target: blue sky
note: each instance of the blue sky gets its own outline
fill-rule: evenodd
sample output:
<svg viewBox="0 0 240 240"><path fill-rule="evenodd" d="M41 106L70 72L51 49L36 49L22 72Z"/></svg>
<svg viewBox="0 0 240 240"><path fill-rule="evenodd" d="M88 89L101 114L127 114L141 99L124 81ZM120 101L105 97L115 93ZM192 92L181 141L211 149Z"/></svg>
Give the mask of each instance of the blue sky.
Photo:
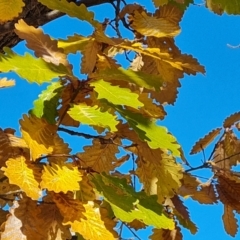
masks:
<svg viewBox="0 0 240 240"><path fill-rule="evenodd" d="M181 80L182 87L179 90L179 94L175 105L166 107L167 115L164 121L159 124L166 126L176 137L182 146L189 162L194 166L200 165L203 158L201 154L194 156L190 156L189 153L194 143L214 128L221 126L224 119L231 114L240 110L240 100L239 96L240 84L240 49L233 49L228 47L227 44L236 45L240 44L240 18L235 16L230 16L226 15L220 16L214 14L203 6L192 5L186 12L181 23L182 33L176 37L176 43L183 53L187 53L193 55L206 69L206 75L188 76ZM16 80L16 86L12 88L0 90L0 107L1 111L0 120L0 128L12 127L19 131L19 125L18 121L21 117L23 113L27 113L32 107L32 103L37 97L41 90L45 88L46 84L39 86L36 84L30 84L19 78L14 73L9 75ZM227 240L233 238L225 234L222 222L223 206L219 203L214 206L200 205L188 199L185 204L188 206L193 222L195 222L199 228L198 233L194 236L190 234L188 230L183 230L184 239L188 240L193 239L195 240L210 239L214 238ZM64 17L43 27L44 31L54 37L66 38L67 35L72 35L76 32L86 35L91 34L87 24L83 24L79 21L74 20ZM107 4L102 7L96 7L91 9L102 9L96 13L98 18L102 19L106 18ZM71 57L75 64L75 72L78 76L79 55ZM74 141L74 138L69 138L72 148L79 152L79 142ZM25 53L24 43L22 42L14 49L19 53ZM200 176L211 176L210 172L203 171L194 173ZM151 1L138 0L137 2L146 6L146 2L150 3ZM141 235L143 239L148 239L143 235ZM147 5L151 11L151 5ZM236 237L240 237L239 233Z"/></svg>

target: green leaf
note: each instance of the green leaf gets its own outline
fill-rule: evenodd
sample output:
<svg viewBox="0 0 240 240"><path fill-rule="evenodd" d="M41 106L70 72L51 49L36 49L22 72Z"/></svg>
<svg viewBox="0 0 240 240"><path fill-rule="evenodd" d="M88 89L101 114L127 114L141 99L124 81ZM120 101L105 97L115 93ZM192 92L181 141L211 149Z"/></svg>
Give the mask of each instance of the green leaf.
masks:
<svg viewBox="0 0 240 240"><path fill-rule="evenodd" d="M160 76L154 76L154 75L141 72L140 71L136 72L132 70L127 70L121 67L117 69L111 69L109 68L101 71L93 76L93 77L98 79L100 78L105 80L106 81L116 80L120 80L136 84L137 86L146 88L147 89L154 89L154 88L158 91L162 84L162 80Z"/></svg>
<svg viewBox="0 0 240 240"><path fill-rule="evenodd" d="M162 126L157 125L155 122L143 117L142 115L138 113L134 113L128 110L118 107L117 108L118 112L122 115L121 116L127 120L129 124L139 136L141 139L147 142L150 148L155 149L159 148L169 150L172 152L173 156L180 157L180 145L176 143L176 138L168 132L166 128Z"/></svg>
<svg viewBox="0 0 240 240"><path fill-rule="evenodd" d="M111 131L117 131L116 126L118 123L117 119L116 121L116 116L114 116L108 112L102 112L98 106L89 106L84 103L80 103L82 104L74 105L68 112L68 113L73 119L78 121L82 124L87 124L93 126L99 126L104 128L108 128Z"/></svg>
<svg viewBox="0 0 240 240"><path fill-rule="evenodd" d="M33 114L39 118L43 117L44 118L51 124L55 124L55 120L58 115L57 107L61 92L63 88L63 87L60 81L56 82L54 82L50 85L48 86L46 90L43 90L38 99L34 101L34 107L31 112Z"/></svg>
<svg viewBox="0 0 240 240"><path fill-rule="evenodd" d="M162 210L163 210L163 206L157 202L157 196L148 196L143 192L135 192L133 188L127 184L126 179L121 179L104 174L93 174L93 178L92 176L91 179L95 186L97 190L111 206L114 213L116 217L125 222L130 222L137 219L143 222L148 225L158 228L170 229L174 229L175 225L173 219L167 217ZM118 200L121 199L121 201Z"/></svg>
<svg viewBox="0 0 240 240"><path fill-rule="evenodd" d="M17 73L20 77L25 78L29 83L35 82L39 84L41 84L44 82L50 82L53 78L57 78L57 77L71 74L67 68L63 65L61 64L57 66L51 63L47 63L42 59L38 59L27 53L23 56L18 55L14 53L11 49L7 48L3 48L6 53L7 54L0 54L0 71L3 72L8 72L12 71Z"/></svg>
<svg viewBox="0 0 240 240"><path fill-rule="evenodd" d="M143 106L143 103L138 100L139 95L135 93L132 93L130 89L126 88L122 88L118 86L112 86L111 83L103 81L104 80L97 80L89 85L94 86L94 90L98 93L98 99L105 99L112 103L112 104L119 105L123 105L130 106L130 107L138 109L139 107Z"/></svg>
<svg viewBox="0 0 240 240"><path fill-rule="evenodd" d="M50 0L52 1L46 0L39 0L39 2L51 9L58 10L64 13L65 13L71 17L75 17L83 21L86 21L96 28L97 27L101 26L99 22L95 20L94 19L94 13L89 11L88 10L84 4L82 4L79 6L78 7L75 3L66 1L67 0Z"/></svg>
<svg viewBox="0 0 240 240"><path fill-rule="evenodd" d="M224 11L225 12L228 14L240 15L240 4L239 0L234 1L224 0L207 0L206 2L206 6L212 11L217 14L222 15Z"/></svg>
<svg viewBox="0 0 240 240"><path fill-rule="evenodd" d="M66 40L62 39L59 39L58 42L58 47L63 49L65 54L72 53L76 53L78 51L83 51L85 47L88 43L90 38L88 37L84 37L80 35L76 34L73 36L68 36Z"/></svg>

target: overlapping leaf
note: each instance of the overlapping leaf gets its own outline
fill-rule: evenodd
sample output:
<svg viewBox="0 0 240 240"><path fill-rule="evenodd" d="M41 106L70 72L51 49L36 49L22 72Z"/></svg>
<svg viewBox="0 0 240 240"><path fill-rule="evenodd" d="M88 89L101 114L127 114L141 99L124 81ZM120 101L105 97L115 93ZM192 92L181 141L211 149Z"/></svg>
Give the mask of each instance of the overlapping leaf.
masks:
<svg viewBox="0 0 240 240"><path fill-rule="evenodd" d="M58 103L60 96L60 94L63 88L61 82L53 82L52 84L48 86L46 90L43 90L41 94L39 95L37 100L34 101L34 107L31 112L33 114L37 117L40 118L42 117L47 120L50 124L54 124L56 122L56 118L58 115L57 109Z"/></svg>
<svg viewBox="0 0 240 240"><path fill-rule="evenodd" d="M91 126L99 126L104 128L108 128L111 131L117 131L116 126L118 123L117 119L116 121L116 116L114 116L108 112L107 111L103 112L101 110L98 106L89 106L84 103L80 103L80 104L72 106L68 112L68 113L73 119L78 121L82 123L83 124L87 124Z"/></svg>
<svg viewBox="0 0 240 240"><path fill-rule="evenodd" d="M24 1L20 0L13 1L3 0L0 3L0 13L1 11L0 19L0 23L3 23L11 20L17 17L21 13L24 6L25 6Z"/></svg>
<svg viewBox="0 0 240 240"><path fill-rule="evenodd" d="M114 86L107 82L102 80L97 80L99 81L94 81L91 85L98 94L98 99L105 99L113 104L118 105L123 105L138 109L139 107L143 106L142 101L141 103L138 99L139 95L130 91L130 89L126 88L122 88L118 86Z"/></svg>
<svg viewBox="0 0 240 240"><path fill-rule="evenodd" d="M53 137L56 133L57 128L56 125L52 125L47 122L46 120L38 118L34 116L23 115L23 119L20 120L21 130L23 137L30 149L33 160L35 160L43 154L48 154L52 153L54 145L54 139Z"/></svg>
<svg viewBox="0 0 240 240"><path fill-rule="evenodd" d="M150 237L151 240L182 240L183 238L183 234L182 236L181 230L177 225L176 228L172 230L160 229L153 229L153 233Z"/></svg>
<svg viewBox="0 0 240 240"><path fill-rule="evenodd" d="M105 200L109 202L111 206L116 217L117 217L123 221L131 222L135 219L138 219L148 225L154 226L158 228L170 229L174 229L174 223L172 219L167 217L164 213L161 205L157 203L156 197L152 196L150 197L142 192L136 193L131 186L127 185L125 179L121 179L113 177L107 175L93 174L92 181L99 193L103 195ZM119 201L120 198L123 201Z"/></svg>
<svg viewBox="0 0 240 240"><path fill-rule="evenodd" d="M6 163L7 168L6 166L1 168L4 172L4 174L8 177L11 184L15 184L21 188L26 194L34 200L40 199L42 192L39 187L39 186L41 175L40 176L41 169L35 165L28 163L24 157L19 157L15 159L14 158L10 158Z"/></svg>
<svg viewBox="0 0 240 240"><path fill-rule="evenodd" d="M50 82L53 78L57 78L57 77L71 74L71 71L61 64L57 66L51 63L48 63L41 59L37 59L28 53L27 53L23 56L18 55L8 48L4 48L5 54L0 54L0 71L3 72L8 72L13 71L17 73L20 77L24 78L31 83L34 82L41 84L44 82Z"/></svg>
<svg viewBox="0 0 240 240"><path fill-rule="evenodd" d="M66 66L70 67L68 62L67 60L67 56L64 54L62 49L58 48L56 40L52 40L49 35L43 33L43 32L39 27L38 29L25 23L23 19L20 19L16 25L15 23L15 31L18 36L22 39L26 40L28 48L33 50L35 54L35 56L39 58L39 57L43 58L46 62L50 62L56 65L62 64Z"/></svg>
<svg viewBox="0 0 240 240"><path fill-rule="evenodd" d="M69 191L76 191L80 189L80 187L79 183L81 180L81 175L77 167L70 166L73 164L62 164L58 163L58 164L53 163L50 165L45 165L42 174L41 178L42 180L40 184L43 189L48 189L49 191L53 191L57 193L61 192L66 193Z"/></svg>
<svg viewBox="0 0 240 240"><path fill-rule="evenodd" d="M228 14L240 15L240 5L236 3L238 2L233 1L219 0L207 0L206 2L206 6L215 13L221 15L225 12Z"/></svg>

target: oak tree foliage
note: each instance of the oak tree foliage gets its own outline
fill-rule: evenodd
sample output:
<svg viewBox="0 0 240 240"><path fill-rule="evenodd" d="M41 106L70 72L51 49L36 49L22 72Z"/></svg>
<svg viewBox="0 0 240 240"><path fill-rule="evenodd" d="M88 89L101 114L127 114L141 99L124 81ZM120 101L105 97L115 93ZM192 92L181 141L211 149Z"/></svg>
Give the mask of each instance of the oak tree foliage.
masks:
<svg viewBox="0 0 240 240"><path fill-rule="evenodd" d="M14 128L0 129L0 209L1 240L24 239L97 239L121 239L123 228L129 228L136 238L138 229L153 228L150 239L177 240L184 239L180 229L186 228L194 235L197 231L197 224L192 221L184 200L189 197L201 204L212 204L220 202L224 205L222 220L227 233L234 237L238 230L238 224L235 215L240 213L240 173L233 171L232 167L239 164L240 144L236 132L240 130L240 112L235 113L224 120L223 125L211 131L193 145L191 154L199 153L209 146L213 146L212 155L198 167L192 167L185 157L179 141L160 122L166 115L165 106L175 102L183 75L205 74L205 69L194 56L182 52L175 43L174 38L181 33L180 22L193 0L148 0L156 9L151 12L139 3L131 4L124 0L88 1L47 0L29 1L17 0L13 1L2 0L0 4L0 29L8 27L10 33L2 33L9 41L1 46L0 61L0 69L2 73L14 72L30 83L49 84L33 103L33 108L22 116L19 122L21 135L16 137ZM79 28L64 39L56 39L38 27L65 14L88 23L93 32L85 37ZM206 7L217 14L240 14L239 5L235 5L234 1L206 0ZM105 3L110 4L115 14L114 19L108 19L107 12L105 22L98 21L88 7ZM78 152L73 152L70 145L61 136L61 132L78 137L80 143L83 138L92 140ZM81 66L74 66L85 76L80 80L73 72L73 64L69 60L68 55L82 53ZM208 168L213 176L203 183L192 174L194 170ZM24 39L30 52L20 55L11 49L15 44ZM0 81L0 88L14 87L15 81L4 76ZM91 135L78 129L85 125L91 127L97 134ZM125 67L115 59L120 54L126 58L129 67ZM36 22L36 18L28 18L38 10L43 17ZM130 166L127 173L120 167L126 163ZM123 37L123 30L129 32L129 38ZM116 33L108 36L109 27ZM141 191L136 185L137 178L141 184Z"/></svg>

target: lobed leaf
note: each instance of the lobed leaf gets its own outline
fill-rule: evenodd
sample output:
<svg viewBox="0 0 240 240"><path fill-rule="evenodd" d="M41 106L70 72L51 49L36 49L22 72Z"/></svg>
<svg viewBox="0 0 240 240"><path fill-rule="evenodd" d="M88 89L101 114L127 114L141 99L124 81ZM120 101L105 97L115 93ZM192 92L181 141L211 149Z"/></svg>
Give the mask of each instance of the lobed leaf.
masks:
<svg viewBox="0 0 240 240"><path fill-rule="evenodd" d="M28 82L32 83L35 82L39 84L41 84L44 82L50 82L53 78L57 78L57 77L71 74L71 71L61 64L59 66L53 65L55 64L45 62L43 59L37 59L28 53L27 53L23 56L18 55L14 53L11 49L4 47L5 54L0 54L0 71L5 73L8 72L13 71L17 73L20 77L25 78Z"/></svg>
<svg viewBox="0 0 240 240"><path fill-rule="evenodd" d="M221 128L216 128L218 129L215 129L210 132L198 141L195 144L192 148L191 152L189 153L191 154L195 154L201 151L209 145L219 134L221 130Z"/></svg>
<svg viewBox="0 0 240 240"><path fill-rule="evenodd" d="M68 113L73 119L78 121L82 123L83 124L87 124L91 126L99 126L104 128L108 128L111 131L117 131L116 126L118 122L116 119L116 116L114 116L108 112L103 112L97 107L99 106L89 106L84 103L81 103L77 105L73 105L68 112Z"/></svg>

